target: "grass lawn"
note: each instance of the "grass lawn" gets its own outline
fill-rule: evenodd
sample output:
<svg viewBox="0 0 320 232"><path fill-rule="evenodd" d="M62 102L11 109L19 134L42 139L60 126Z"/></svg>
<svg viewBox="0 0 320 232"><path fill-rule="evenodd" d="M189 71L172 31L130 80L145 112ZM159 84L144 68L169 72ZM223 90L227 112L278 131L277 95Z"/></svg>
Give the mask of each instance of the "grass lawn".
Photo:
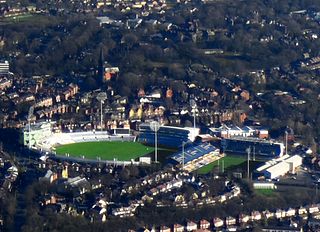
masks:
<svg viewBox="0 0 320 232"><path fill-rule="evenodd" d="M25 21L33 17L34 15L27 13L23 14L21 14L16 16L12 16L6 17L1 19L1 21L6 22L20 22Z"/></svg>
<svg viewBox="0 0 320 232"><path fill-rule="evenodd" d="M275 190L273 189L255 189L256 194L267 197L271 197L274 196L275 192Z"/></svg>
<svg viewBox="0 0 320 232"><path fill-rule="evenodd" d="M217 161L213 162L205 166L204 166L197 170L197 173L200 174L206 174L210 172L214 167L218 166L218 162L220 166L220 171L222 168L222 163L225 170L228 169L229 169L235 166L238 166L246 162L246 159L244 157L238 156L226 156Z"/></svg>
<svg viewBox="0 0 320 232"><path fill-rule="evenodd" d="M83 155L88 159L95 159L99 157L103 160L112 160L116 158L120 161L128 161L139 157L145 155L154 151L154 147L148 147L136 142L125 142L117 141L113 142L101 141L96 142L85 142L73 144L68 144L56 147L56 153L59 155L64 155L67 153L74 157L79 157Z"/></svg>

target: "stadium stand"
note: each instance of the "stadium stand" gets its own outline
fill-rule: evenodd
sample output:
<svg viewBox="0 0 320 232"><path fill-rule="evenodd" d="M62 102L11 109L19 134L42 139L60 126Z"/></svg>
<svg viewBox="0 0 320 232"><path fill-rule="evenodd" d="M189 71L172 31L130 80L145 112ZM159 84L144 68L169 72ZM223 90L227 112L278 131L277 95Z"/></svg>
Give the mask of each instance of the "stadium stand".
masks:
<svg viewBox="0 0 320 232"><path fill-rule="evenodd" d="M169 126L160 126L160 127L157 133L158 144L159 146L170 147L174 148L181 147L183 142L187 142L194 141L196 136L200 133L198 128L185 128ZM155 132L151 130L150 125L145 123L139 126L139 132L138 141L146 144L153 145L154 145L155 139Z"/></svg>
<svg viewBox="0 0 320 232"><path fill-rule="evenodd" d="M216 150L216 148L208 143L203 143L205 144L202 144L194 146L193 145L185 148L184 151L185 163L187 163L204 155L214 151ZM172 159L179 163L182 163L183 157L183 153L184 152L180 151L171 156L171 160Z"/></svg>
<svg viewBox="0 0 320 232"><path fill-rule="evenodd" d="M201 144L193 145L186 147L183 152L182 150L174 154L170 157L173 162L173 163L182 165L183 161L183 156L184 158L184 169L189 172L200 168L204 166L221 158L222 156L217 148L213 146L209 143L203 143Z"/></svg>
<svg viewBox="0 0 320 232"><path fill-rule="evenodd" d="M50 122L45 121L41 121L30 125L30 128L28 124L23 130L23 141L25 146L35 147L37 145L38 141L41 141L48 137L50 137L52 133L52 123Z"/></svg>
<svg viewBox="0 0 320 232"><path fill-rule="evenodd" d="M54 122L39 122L31 125L31 129L27 126L23 129L24 145L29 146L30 139L32 142L30 147L35 150L41 153L45 153L47 155L55 155L55 157L63 157L63 160L69 160L79 162L96 162L96 160L87 159L68 156L62 156L56 155L55 148L56 146L68 144L85 142L108 141L115 141L136 142L136 136L130 134L128 130L121 130L116 134L111 134L107 131L91 131L69 132L54 132ZM105 163L116 165L139 165L146 162L141 161L137 162L132 160L128 161L110 160L104 160Z"/></svg>
<svg viewBox="0 0 320 232"><path fill-rule="evenodd" d="M224 152L228 152L237 154L247 154L248 150L246 149L250 148L252 153L253 152L257 155L273 157L281 157L284 153L284 148L285 150L284 144L279 142L275 142L268 140L259 139L257 138L234 137L232 138L227 138L222 140L221 143Z"/></svg>
<svg viewBox="0 0 320 232"><path fill-rule="evenodd" d="M36 144L35 148L39 150L46 151L52 151L53 146L75 143L87 142L102 141L135 141L135 136L129 135L128 136L124 135L111 135L106 131L88 131L84 132L80 132L58 133L53 133L49 136L45 137L40 140L37 141Z"/></svg>
<svg viewBox="0 0 320 232"><path fill-rule="evenodd" d="M104 131L89 131L87 132L78 132L62 133L58 133L54 134L46 140L47 144L51 146L51 147L55 145L60 145L74 143L86 142L99 141L133 141L135 140L135 136L118 136L110 135L108 132Z"/></svg>

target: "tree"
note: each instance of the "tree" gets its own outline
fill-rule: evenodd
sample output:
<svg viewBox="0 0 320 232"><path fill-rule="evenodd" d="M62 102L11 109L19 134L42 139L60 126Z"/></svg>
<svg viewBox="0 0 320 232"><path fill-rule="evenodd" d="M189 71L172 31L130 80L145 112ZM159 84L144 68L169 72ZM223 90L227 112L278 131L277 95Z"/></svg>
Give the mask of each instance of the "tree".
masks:
<svg viewBox="0 0 320 232"><path fill-rule="evenodd" d="M130 175L130 170L127 168L125 167L121 170L120 175L120 179L123 181L127 181L129 179Z"/></svg>
<svg viewBox="0 0 320 232"><path fill-rule="evenodd" d="M133 46L134 45L137 43L138 39L138 38L135 34L131 33L124 35L122 39L121 38L121 43L125 44L127 51L128 52Z"/></svg>
<svg viewBox="0 0 320 232"><path fill-rule="evenodd" d="M139 175L139 170L137 166L133 165L132 165L128 167L130 172L130 176L134 177L138 177Z"/></svg>
<svg viewBox="0 0 320 232"><path fill-rule="evenodd" d="M180 64L170 64L168 67L168 76L173 79L178 80L183 80L185 78L186 74L186 73L183 67L182 68Z"/></svg>

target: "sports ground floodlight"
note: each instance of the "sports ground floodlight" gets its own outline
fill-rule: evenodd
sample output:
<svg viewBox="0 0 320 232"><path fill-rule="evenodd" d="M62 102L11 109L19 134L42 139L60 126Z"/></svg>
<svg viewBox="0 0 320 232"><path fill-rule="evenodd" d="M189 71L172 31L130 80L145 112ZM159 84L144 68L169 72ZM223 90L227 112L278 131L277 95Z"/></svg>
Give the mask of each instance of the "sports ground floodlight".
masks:
<svg viewBox="0 0 320 232"><path fill-rule="evenodd" d="M159 130L160 126L159 122L155 121L153 121L150 123L150 127L153 132L154 130L155 136L155 162L157 162L157 154L158 156L157 151L157 131Z"/></svg>
<svg viewBox="0 0 320 232"><path fill-rule="evenodd" d="M247 177L249 181L250 178L250 158L251 150L251 146L250 146L246 149L247 155Z"/></svg>
<svg viewBox="0 0 320 232"><path fill-rule="evenodd" d="M34 111L34 106L32 106L29 108L27 120L28 120L28 138L29 140L28 144L30 150L31 147L31 119L33 115Z"/></svg>
<svg viewBox="0 0 320 232"><path fill-rule="evenodd" d="M194 123L193 121L194 130L196 127L196 113L197 105L195 100L193 99L190 100L190 105L193 111L193 117L194 121L193 119Z"/></svg>
<svg viewBox="0 0 320 232"><path fill-rule="evenodd" d="M98 93L98 94L96 98L100 103L100 122L101 132L103 128L102 124L103 126L103 119L102 104L103 106L104 102L107 98L107 94L105 92L102 92Z"/></svg>

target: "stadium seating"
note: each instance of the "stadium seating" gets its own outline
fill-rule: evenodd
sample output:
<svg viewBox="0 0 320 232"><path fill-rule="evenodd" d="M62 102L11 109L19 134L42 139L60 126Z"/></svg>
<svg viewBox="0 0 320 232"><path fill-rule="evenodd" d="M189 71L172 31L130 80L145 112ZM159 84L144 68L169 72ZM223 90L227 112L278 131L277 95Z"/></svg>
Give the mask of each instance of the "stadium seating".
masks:
<svg viewBox="0 0 320 232"><path fill-rule="evenodd" d="M204 144L196 145L192 145L184 149L184 161L185 164L192 161L204 156L210 153L218 151L217 150L217 148L208 143L202 143ZM182 163L183 157L183 152L181 151L179 151L171 156L171 159L176 162L178 163Z"/></svg>
<svg viewBox="0 0 320 232"><path fill-rule="evenodd" d="M51 151L54 146L75 143L87 142L100 141L135 141L135 136L118 136L110 135L108 132L104 131L87 131L85 132L80 132L60 133L56 133L42 141L38 141L38 148L45 151Z"/></svg>
<svg viewBox="0 0 320 232"><path fill-rule="evenodd" d="M193 141L195 136L194 133L193 128L185 128L166 126L160 126L159 130L157 131L157 135L158 145L160 146L178 148L176 147L181 147L183 142L188 142ZM149 124L142 124L139 128L139 132L138 141L146 144L153 145L154 145L155 141L155 132L151 130Z"/></svg>
<svg viewBox="0 0 320 232"><path fill-rule="evenodd" d="M274 142L266 140L257 139L255 138L250 138L236 137L234 138L226 139L222 140L222 146L225 152L230 152L234 153L247 154L247 150L250 146L251 151L258 155L274 157L280 157L283 155L284 149L284 145L281 143Z"/></svg>

